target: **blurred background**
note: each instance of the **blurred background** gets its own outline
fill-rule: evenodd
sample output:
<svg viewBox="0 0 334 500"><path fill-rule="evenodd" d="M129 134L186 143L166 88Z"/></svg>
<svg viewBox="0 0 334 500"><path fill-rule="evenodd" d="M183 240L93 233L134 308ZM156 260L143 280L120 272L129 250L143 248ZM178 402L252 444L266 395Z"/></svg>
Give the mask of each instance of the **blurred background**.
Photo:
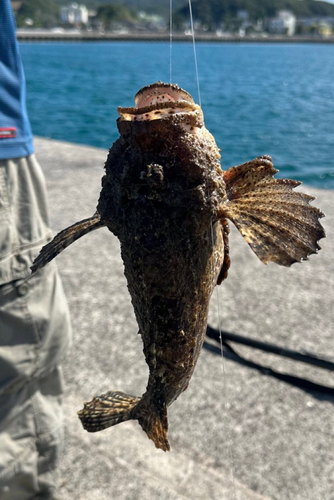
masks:
<svg viewBox="0 0 334 500"><path fill-rule="evenodd" d="M197 45L199 81L206 126L213 133L222 152L222 166L226 168L262 154L271 154L281 176L295 177L312 185L325 188L334 188L334 162L332 148L334 140L333 113L334 91L333 37L334 29L334 4L315 0L193 0L193 13ZM169 0L125 0L112 3L100 0L86 0L85 4L70 4L65 0L27 0L13 2L27 81L28 109L34 133L45 137L108 148L117 137L115 123L117 106L131 105L135 93L143 86L158 80L170 81ZM188 1L173 0L172 81L187 89L198 102L194 61L190 30Z"/></svg>

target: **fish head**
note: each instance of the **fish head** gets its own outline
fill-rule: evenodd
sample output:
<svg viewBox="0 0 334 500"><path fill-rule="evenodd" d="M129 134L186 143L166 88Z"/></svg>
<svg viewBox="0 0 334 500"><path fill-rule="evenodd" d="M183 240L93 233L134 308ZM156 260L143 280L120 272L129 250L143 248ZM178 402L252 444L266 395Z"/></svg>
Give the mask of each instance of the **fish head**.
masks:
<svg viewBox="0 0 334 500"><path fill-rule="evenodd" d="M152 134L156 137L165 138L168 131L174 128L179 134L186 133L196 134L204 125L203 114L199 105L195 103L190 94L175 84L159 82L146 86L139 90L135 97L135 106L131 107L118 107L117 110L120 116L117 122L119 130L121 135L125 135L130 133L135 135Z"/></svg>

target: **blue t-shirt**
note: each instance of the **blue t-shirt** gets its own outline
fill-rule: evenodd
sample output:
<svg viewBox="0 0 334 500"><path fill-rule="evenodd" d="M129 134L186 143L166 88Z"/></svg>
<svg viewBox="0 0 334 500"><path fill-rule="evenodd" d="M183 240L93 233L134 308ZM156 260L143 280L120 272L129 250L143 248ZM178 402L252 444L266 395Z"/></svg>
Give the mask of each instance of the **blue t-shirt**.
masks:
<svg viewBox="0 0 334 500"><path fill-rule="evenodd" d="M25 90L25 78L17 40L15 22L10 2L10 0L0 0L0 159L8 159L18 157L24 157L33 153L33 142L31 128L26 109Z"/></svg>

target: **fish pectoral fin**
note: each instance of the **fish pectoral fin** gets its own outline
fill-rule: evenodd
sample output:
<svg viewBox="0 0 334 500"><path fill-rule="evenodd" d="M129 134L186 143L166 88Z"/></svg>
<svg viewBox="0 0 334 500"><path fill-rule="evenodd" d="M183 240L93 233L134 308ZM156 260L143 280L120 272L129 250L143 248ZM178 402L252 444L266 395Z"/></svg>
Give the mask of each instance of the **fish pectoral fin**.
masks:
<svg viewBox="0 0 334 500"><path fill-rule="evenodd" d="M260 260L266 264L271 261L284 266L289 266L295 262L306 260L309 255L315 253L321 248L317 241L326 236L319 219L325 215L318 209L309 204L315 197L293 190L300 182L287 179L274 179L274 174L278 172L273 166L271 156L261 156L247 163L231 168L223 174L226 187L228 201L221 206L219 212L219 218L227 218L232 221Z"/></svg>
<svg viewBox="0 0 334 500"><path fill-rule="evenodd" d="M228 221L224 218L222 220L221 218L221 223L223 232L224 250L224 254L223 261L217 280L217 285L219 285L227 278L229 269L231 264L229 252L229 233L230 233Z"/></svg>
<svg viewBox="0 0 334 500"><path fill-rule="evenodd" d="M42 248L36 259L35 259L31 268L32 273L34 273L43 267L57 256L61 252L71 244L82 236L105 225L101 220L100 216L97 211L92 217L85 219L74 224L60 232L46 245Z"/></svg>
<svg viewBox="0 0 334 500"><path fill-rule="evenodd" d="M84 408L77 413L85 430L89 432L96 432L102 430L133 418L132 411L141 399L126 394L122 392L117 391L115 392L109 392L96 397L91 401L84 404Z"/></svg>

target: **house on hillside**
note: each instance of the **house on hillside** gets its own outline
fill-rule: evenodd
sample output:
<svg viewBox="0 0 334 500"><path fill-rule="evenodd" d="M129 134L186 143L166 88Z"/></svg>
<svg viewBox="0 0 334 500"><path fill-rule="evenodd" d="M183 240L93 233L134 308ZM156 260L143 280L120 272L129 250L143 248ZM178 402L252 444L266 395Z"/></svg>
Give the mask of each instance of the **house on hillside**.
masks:
<svg viewBox="0 0 334 500"><path fill-rule="evenodd" d="M296 21L297 21L296 17L292 12L285 10L280 10L275 18L270 19L268 27L269 32L275 34L285 34L289 36L293 36L296 31Z"/></svg>
<svg viewBox="0 0 334 500"><path fill-rule="evenodd" d="M89 16L87 7L84 5L78 5L77 3L73 3L69 5L61 8L60 13L60 18L61 22L65 24L69 24L77 26L83 24L87 25Z"/></svg>
<svg viewBox="0 0 334 500"><path fill-rule="evenodd" d="M314 16L315 17L303 18L298 20L297 27L297 31L302 34L311 34L320 35L325 37L330 36L334 34L334 17Z"/></svg>

